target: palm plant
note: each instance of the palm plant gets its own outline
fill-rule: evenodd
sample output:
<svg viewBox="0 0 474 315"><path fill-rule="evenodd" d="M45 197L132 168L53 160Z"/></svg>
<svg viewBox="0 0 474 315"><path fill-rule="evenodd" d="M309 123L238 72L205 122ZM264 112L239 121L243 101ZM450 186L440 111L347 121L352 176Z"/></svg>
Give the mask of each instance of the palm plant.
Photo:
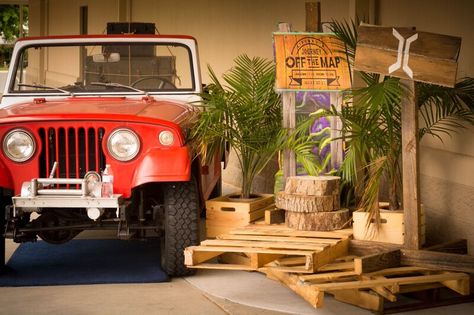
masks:
<svg viewBox="0 0 474 315"><path fill-rule="evenodd" d="M394 210L399 208L400 202L401 172L400 168L401 146L401 114L400 101L408 92L401 84L399 79L387 76L382 78L378 74L359 72L360 76L365 84L363 88L355 88L347 92L346 102L340 111L335 108L318 111L315 117L328 116L340 117L342 124L342 136L346 142L345 158L340 170L343 180L358 186L361 193L358 203L359 207L366 211L370 212L368 223L373 218L379 218L378 200L381 180L385 177L388 184L390 209ZM423 83L416 82L417 105L423 124L419 131L419 137L429 134L440 139L440 134L451 134L460 130L467 124L474 125L474 78L466 78L457 83L454 88L449 88ZM330 25L330 29L342 42L350 63L354 60L357 38L357 29L355 23L341 23L334 21Z"/></svg>
<svg viewBox="0 0 474 315"><path fill-rule="evenodd" d="M310 174L315 174L319 172L319 164L312 152L315 142L314 138L307 133L314 118L309 119L301 123L295 131L291 132L281 127L282 116L280 96L274 91L275 69L272 62L260 57L251 58L246 55L241 55L234 60L235 66L223 75L225 86L221 83L210 66L208 68L212 83L207 87L207 91L201 95L202 99L201 105L203 110L197 123L193 129L191 136L201 157L208 162L216 153L219 157L228 146L236 151L242 175L241 198L250 198L253 180L279 151L288 148L294 150L299 163L303 165Z"/></svg>

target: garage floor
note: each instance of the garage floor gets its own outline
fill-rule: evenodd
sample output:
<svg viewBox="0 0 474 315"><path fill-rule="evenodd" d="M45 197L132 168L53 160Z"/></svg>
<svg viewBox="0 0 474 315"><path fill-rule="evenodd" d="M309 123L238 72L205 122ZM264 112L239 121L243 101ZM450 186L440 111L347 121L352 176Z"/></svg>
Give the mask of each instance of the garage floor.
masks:
<svg viewBox="0 0 474 315"><path fill-rule="evenodd" d="M265 278L262 274L237 271L202 270L195 276L187 278L177 278L168 283L146 284L122 284L34 287L0 288L0 314L10 315L17 314L53 315L58 314L98 314L102 315L111 314L228 314L245 315L260 314L264 315L275 314L313 314L328 315L333 314L344 315L372 314L370 312L326 298L324 308L316 310L295 294L279 283ZM401 314L435 315L440 314L474 314L474 302L452 306L406 313ZM6 244L7 260L18 245L8 240Z"/></svg>

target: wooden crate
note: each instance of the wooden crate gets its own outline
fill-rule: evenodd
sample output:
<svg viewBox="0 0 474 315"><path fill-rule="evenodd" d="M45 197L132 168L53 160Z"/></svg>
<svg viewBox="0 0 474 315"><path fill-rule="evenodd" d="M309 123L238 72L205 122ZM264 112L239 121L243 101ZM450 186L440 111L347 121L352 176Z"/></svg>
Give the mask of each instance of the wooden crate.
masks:
<svg viewBox="0 0 474 315"><path fill-rule="evenodd" d="M215 237L220 234L226 233L232 229L248 225L250 223L263 218L265 214L265 210L274 207L273 203L274 201L273 195L269 194L265 194L259 198L248 202L240 201L229 201L229 195L220 197L206 201L206 221L207 237Z"/></svg>
<svg viewBox="0 0 474 315"><path fill-rule="evenodd" d="M361 210L353 212L353 235L355 240L366 240L398 244L404 244L405 227L404 224L404 214L403 210L393 211L381 209L380 211L381 223L379 229L377 230L375 223L371 223L367 228L368 213L360 211ZM420 235L423 245L425 242L425 214L424 207L421 205L420 226Z"/></svg>
<svg viewBox="0 0 474 315"><path fill-rule="evenodd" d="M398 211L380 210L381 223L378 231L374 222L367 226L367 222L369 214L367 212L357 211L353 212L353 235L355 240L368 240L380 242L385 242L397 244L404 244L404 211Z"/></svg>

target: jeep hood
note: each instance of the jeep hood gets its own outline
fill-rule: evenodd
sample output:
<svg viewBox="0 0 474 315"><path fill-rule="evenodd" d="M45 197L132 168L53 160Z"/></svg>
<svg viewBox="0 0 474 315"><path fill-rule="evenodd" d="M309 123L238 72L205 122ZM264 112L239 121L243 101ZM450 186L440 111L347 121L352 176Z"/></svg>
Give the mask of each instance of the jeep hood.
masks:
<svg viewBox="0 0 474 315"><path fill-rule="evenodd" d="M124 97L72 97L62 100L46 101L43 99L38 99L32 102L17 104L0 109L0 123L3 121L7 122L35 121L58 119L64 120L73 119L78 120L82 119L115 120L131 119L136 121L142 119L148 121L158 120L155 122L165 121L181 125L191 122L197 116L197 111L193 106L186 104L173 101L156 100L152 98L145 97L141 100L133 99L128 99Z"/></svg>

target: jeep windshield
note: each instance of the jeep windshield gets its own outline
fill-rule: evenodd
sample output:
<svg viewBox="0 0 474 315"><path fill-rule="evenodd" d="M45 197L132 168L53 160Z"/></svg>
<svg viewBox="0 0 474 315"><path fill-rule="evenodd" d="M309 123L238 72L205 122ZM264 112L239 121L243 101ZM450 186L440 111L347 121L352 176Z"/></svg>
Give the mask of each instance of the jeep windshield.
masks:
<svg viewBox="0 0 474 315"><path fill-rule="evenodd" d="M103 42L82 42L78 40L73 43L56 41L48 42L34 41L22 48L17 56L13 73L9 85L8 92L12 94L69 94L73 95L104 94L113 94L178 93L194 91L196 87L192 54L190 47L182 43L138 41L120 42L107 41Z"/></svg>

